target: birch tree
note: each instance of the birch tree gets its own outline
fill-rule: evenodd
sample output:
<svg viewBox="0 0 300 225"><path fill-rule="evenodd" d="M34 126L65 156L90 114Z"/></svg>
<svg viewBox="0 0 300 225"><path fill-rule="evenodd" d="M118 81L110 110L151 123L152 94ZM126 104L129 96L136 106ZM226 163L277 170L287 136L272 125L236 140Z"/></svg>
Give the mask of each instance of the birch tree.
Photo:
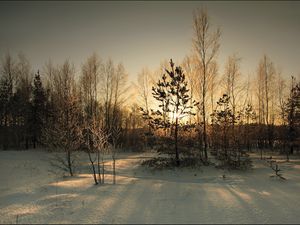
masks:
<svg viewBox="0 0 300 225"><path fill-rule="evenodd" d="M272 148L273 146L273 138L274 118L275 120L274 113L274 84L275 70L273 62L265 54L259 63L258 70L258 77L257 81L258 83L257 87L258 91L258 114L260 134L261 138L266 135L261 141L260 145L261 151L261 159L262 157L262 148L267 145ZM266 129L262 128L266 127Z"/></svg>
<svg viewBox="0 0 300 225"><path fill-rule="evenodd" d="M75 68L66 60L63 65L61 65L54 75L53 88L53 97L52 101L55 102L55 109L53 117L56 117L52 124L49 124L44 128L43 133L44 140L47 145L60 151L65 155L62 157L58 154L52 162L53 166L60 168L68 172L70 176L74 175L75 164L76 164L74 155L77 150L79 150L83 143L82 128L83 119L82 116L82 112L79 100L79 93L77 89L74 77L75 75Z"/></svg>
<svg viewBox="0 0 300 225"><path fill-rule="evenodd" d="M215 31L211 31L211 27L206 9L201 9L194 12L193 21L194 36L193 39L194 49L197 57L197 61L199 68L199 78L201 83L200 87L201 91L201 101L200 103L202 108L201 110L203 126L203 138L205 159L208 160L207 149L207 110L206 103L208 87L208 71L216 57L220 46L219 41L221 33L219 29Z"/></svg>

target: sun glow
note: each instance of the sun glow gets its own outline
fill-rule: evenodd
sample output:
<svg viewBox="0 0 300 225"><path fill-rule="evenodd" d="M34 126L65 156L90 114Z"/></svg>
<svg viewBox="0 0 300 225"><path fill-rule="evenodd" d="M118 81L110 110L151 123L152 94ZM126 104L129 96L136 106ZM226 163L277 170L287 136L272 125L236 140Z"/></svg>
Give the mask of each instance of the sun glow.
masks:
<svg viewBox="0 0 300 225"><path fill-rule="evenodd" d="M189 116L178 113L178 114L175 112L171 112L170 111L169 116L171 122L175 122L175 119L178 118L178 121L182 123L185 123L189 121Z"/></svg>

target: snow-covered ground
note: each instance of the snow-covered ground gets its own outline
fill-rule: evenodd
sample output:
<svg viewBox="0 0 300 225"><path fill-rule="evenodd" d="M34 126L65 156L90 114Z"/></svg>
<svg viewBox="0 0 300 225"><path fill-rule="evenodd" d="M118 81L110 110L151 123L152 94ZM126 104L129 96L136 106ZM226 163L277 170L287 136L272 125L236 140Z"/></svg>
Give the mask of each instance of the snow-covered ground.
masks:
<svg viewBox="0 0 300 225"><path fill-rule="evenodd" d="M225 179L223 179L223 171L210 166L197 169L180 169L155 171L140 166L140 161L150 156L150 154L142 153L120 154L117 163L117 185L111 184L111 177L106 175L106 185L98 186L94 185L91 174L83 170L74 178L57 176L50 172L49 158L51 154L43 151L0 151L0 223L296 223L300 224L300 160L293 160L289 163L283 162L279 163L287 180L283 180L269 177L273 172L268 166L266 162L254 158L254 168L249 171L225 171ZM111 170L109 161L106 169Z"/></svg>

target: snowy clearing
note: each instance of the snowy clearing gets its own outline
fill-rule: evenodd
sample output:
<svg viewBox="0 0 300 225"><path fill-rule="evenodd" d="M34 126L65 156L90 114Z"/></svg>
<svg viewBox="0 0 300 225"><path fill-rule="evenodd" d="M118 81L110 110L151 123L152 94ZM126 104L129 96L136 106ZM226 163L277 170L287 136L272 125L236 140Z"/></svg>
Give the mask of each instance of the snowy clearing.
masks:
<svg viewBox="0 0 300 225"><path fill-rule="evenodd" d="M88 170L83 170L74 178L57 176L49 171L49 157L52 153L31 150L29 151L0 151L0 223L296 223L300 223L299 211L300 205L300 161L295 159L288 163L283 161L279 165L286 180L270 177L273 172L265 161L254 159L254 168L249 171L224 171L227 178L223 179L223 171L210 166L193 169L153 170L140 166L140 161L152 155L148 153L131 153L118 155L117 166L117 185L112 185L110 174L106 176L106 185L94 185L92 177ZM111 170L108 162L106 170ZM86 159L85 153L81 155Z"/></svg>

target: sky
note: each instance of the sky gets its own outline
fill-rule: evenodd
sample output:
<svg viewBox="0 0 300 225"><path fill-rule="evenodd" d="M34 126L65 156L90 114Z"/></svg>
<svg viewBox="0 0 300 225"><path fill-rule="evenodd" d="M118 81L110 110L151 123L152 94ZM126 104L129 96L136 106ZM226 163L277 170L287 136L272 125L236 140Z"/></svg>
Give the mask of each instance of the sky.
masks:
<svg viewBox="0 0 300 225"><path fill-rule="evenodd" d="M209 2L203 1L151 1L118 1L111 2L99 1L65 1L30 1L0 1L0 57L9 51L13 56L21 52L27 56L33 66L34 70L41 69L50 58L54 64L62 64L66 58L74 63L79 74L82 63L95 51L103 60L111 58L116 62L122 62L133 81L140 70L146 66L152 70L157 69L162 60L173 58L174 62L179 62L192 51L192 44L193 30L192 26L193 12L196 8L206 7L213 29L220 28L222 33L220 41L221 45L218 57L220 73L224 72L224 65L228 56L237 53L241 58L241 70L244 75L255 76L258 63L264 53L268 55L285 77L296 76L300 75L300 38L300 1L213 1Z"/></svg>

